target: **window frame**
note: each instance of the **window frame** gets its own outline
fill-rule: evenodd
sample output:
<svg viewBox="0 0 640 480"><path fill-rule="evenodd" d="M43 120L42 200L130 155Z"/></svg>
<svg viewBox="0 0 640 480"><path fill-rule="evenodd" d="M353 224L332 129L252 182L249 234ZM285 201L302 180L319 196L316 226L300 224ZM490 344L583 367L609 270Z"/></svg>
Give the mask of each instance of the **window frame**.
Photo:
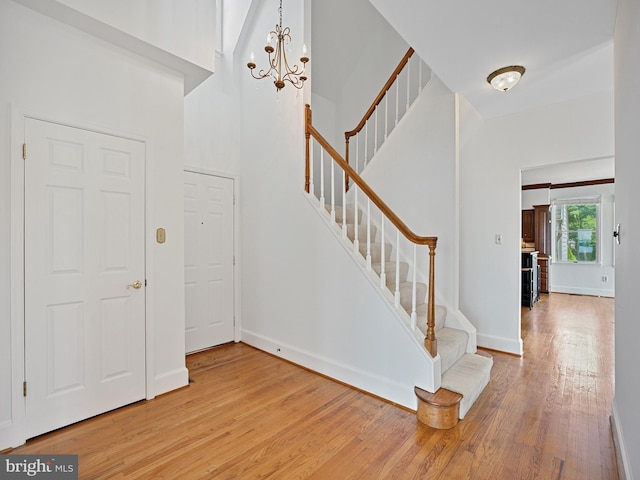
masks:
<svg viewBox="0 0 640 480"><path fill-rule="evenodd" d="M589 196L573 198L562 198L554 199L551 203L552 209L551 213L552 257L552 262L564 265L592 265L601 266L603 257L602 226L602 200L600 195L596 196ZM595 205L596 221L595 231L596 241L596 257L594 261L564 260L560 259L557 249L557 239L556 235L557 229L557 208L570 205Z"/></svg>

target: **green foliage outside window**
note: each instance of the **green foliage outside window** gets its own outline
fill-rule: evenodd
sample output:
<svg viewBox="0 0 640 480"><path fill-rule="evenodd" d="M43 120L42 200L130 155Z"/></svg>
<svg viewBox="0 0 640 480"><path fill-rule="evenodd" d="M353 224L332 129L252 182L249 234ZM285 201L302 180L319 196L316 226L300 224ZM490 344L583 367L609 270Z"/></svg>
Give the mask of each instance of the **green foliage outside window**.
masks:
<svg viewBox="0 0 640 480"><path fill-rule="evenodd" d="M594 262L598 261L597 226L598 204L560 204L555 207L555 234L556 260L576 263L587 262Z"/></svg>

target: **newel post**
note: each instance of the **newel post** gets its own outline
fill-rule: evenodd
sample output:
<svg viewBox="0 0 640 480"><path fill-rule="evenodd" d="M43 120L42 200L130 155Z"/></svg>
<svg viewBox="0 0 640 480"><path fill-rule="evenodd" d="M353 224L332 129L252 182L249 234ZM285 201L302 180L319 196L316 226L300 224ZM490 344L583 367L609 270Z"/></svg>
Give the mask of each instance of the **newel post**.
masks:
<svg viewBox="0 0 640 480"><path fill-rule="evenodd" d="M308 194L310 191L310 130L309 128L312 124L312 112L309 104L305 104L305 158L305 190Z"/></svg>
<svg viewBox="0 0 640 480"><path fill-rule="evenodd" d="M426 348L433 358L437 355L437 341L435 333L435 262L435 252L437 240L429 243L429 282L428 289L427 322L427 329L424 344Z"/></svg>

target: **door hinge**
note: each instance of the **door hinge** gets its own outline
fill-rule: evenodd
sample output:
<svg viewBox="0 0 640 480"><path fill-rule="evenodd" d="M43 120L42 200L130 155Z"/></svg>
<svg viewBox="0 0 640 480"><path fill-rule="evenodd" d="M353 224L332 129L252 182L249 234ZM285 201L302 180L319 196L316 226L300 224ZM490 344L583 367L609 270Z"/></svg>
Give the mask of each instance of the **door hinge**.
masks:
<svg viewBox="0 0 640 480"><path fill-rule="evenodd" d="M233 259L233 266L237 265L236 264L236 259L234 254Z"/></svg>
<svg viewBox="0 0 640 480"><path fill-rule="evenodd" d="M23 383L23 396L26 397L27 395L27 383L25 380Z"/></svg>
<svg viewBox="0 0 640 480"><path fill-rule="evenodd" d="M146 288L147 286L147 279L145 279L144 284Z"/></svg>
<svg viewBox="0 0 640 480"><path fill-rule="evenodd" d="M27 147L26 143L23 143L22 150L22 151L23 160L26 160L27 151Z"/></svg>

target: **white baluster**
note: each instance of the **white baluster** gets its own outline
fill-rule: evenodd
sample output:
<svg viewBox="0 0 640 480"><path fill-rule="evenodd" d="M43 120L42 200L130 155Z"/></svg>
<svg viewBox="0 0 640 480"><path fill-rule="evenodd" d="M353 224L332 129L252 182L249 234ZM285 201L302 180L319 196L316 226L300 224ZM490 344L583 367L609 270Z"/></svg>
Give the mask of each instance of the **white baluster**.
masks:
<svg viewBox="0 0 640 480"><path fill-rule="evenodd" d="M321 146L320 155L320 193L319 202L320 208L325 208L324 185L324 150Z"/></svg>
<svg viewBox="0 0 640 480"><path fill-rule="evenodd" d="M342 218L342 237L347 239L347 234L346 211L346 189L342 186L342 209L343 213ZM342 178L342 185L344 186L346 182L346 173L343 169Z"/></svg>
<svg viewBox="0 0 640 480"><path fill-rule="evenodd" d="M362 166L363 171L368 162L368 119L365 125L365 130L364 153L363 168Z"/></svg>
<svg viewBox="0 0 640 480"><path fill-rule="evenodd" d="M360 139L359 141L360 135L358 135L360 134L356 135L356 154L355 171L359 173L360 172L359 167L359 147Z"/></svg>
<svg viewBox="0 0 640 480"><path fill-rule="evenodd" d="M358 254L359 252L358 224L358 191L359 189L357 185L355 185L354 194L354 203L355 207L354 218L354 239L353 243L354 247L354 253Z"/></svg>
<svg viewBox="0 0 640 480"><path fill-rule="evenodd" d="M366 256L366 260L367 270L371 270L371 224L370 219L371 219L370 208L371 200L367 197L367 235Z"/></svg>
<svg viewBox="0 0 640 480"><path fill-rule="evenodd" d="M411 64L409 61L407 64L407 86L406 105L405 114L407 110L408 111L410 104L410 89L411 69Z"/></svg>
<svg viewBox="0 0 640 480"><path fill-rule="evenodd" d="M375 116L374 125L375 129L374 134L374 156L377 152L378 142L378 109L376 106L375 112Z"/></svg>
<svg viewBox="0 0 640 480"><path fill-rule="evenodd" d="M422 62L420 58L418 56L418 95L421 91L422 87Z"/></svg>
<svg viewBox="0 0 640 480"><path fill-rule="evenodd" d="M417 267L416 260L417 246L415 243L413 246L413 262L412 269L413 267L412 294L412 299L411 322L411 327L414 331L417 325L416 298L416 286L417 288L416 279L416 275Z"/></svg>
<svg viewBox="0 0 640 480"><path fill-rule="evenodd" d="M381 255L381 262L380 285L381 289L386 287L386 278L385 265L386 261L385 250L386 249L382 248ZM381 212L381 229L380 242L384 248L385 238L384 230L385 220L384 213Z"/></svg>
<svg viewBox="0 0 640 480"><path fill-rule="evenodd" d="M394 129L396 125L397 126L399 119L399 83L400 83L399 79L399 75L397 75L395 81L396 89L395 110L395 118Z"/></svg>
<svg viewBox="0 0 640 480"><path fill-rule="evenodd" d="M399 288L400 284L400 233L397 229L396 240L396 281L394 297L394 303L396 308L400 306L400 292Z"/></svg>
<svg viewBox="0 0 640 480"><path fill-rule="evenodd" d="M331 221L335 223L335 172L334 174L335 167L335 163L332 158L331 165Z"/></svg>
<svg viewBox="0 0 640 480"><path fill-rule="evenodd" d="M309 192L314 195L315 195L314 177L314 149L315 151L313 137L311 137L310 141L312 142L310 150L310 185Z"/></svg>
<svg viewBox="0 0 640 480"><path fill-rule="evenodd" d="M384 136L384 140L385 142L388 136L388 91L386 95L385 93L385 107L384 105L385 113Z"/></svg>

